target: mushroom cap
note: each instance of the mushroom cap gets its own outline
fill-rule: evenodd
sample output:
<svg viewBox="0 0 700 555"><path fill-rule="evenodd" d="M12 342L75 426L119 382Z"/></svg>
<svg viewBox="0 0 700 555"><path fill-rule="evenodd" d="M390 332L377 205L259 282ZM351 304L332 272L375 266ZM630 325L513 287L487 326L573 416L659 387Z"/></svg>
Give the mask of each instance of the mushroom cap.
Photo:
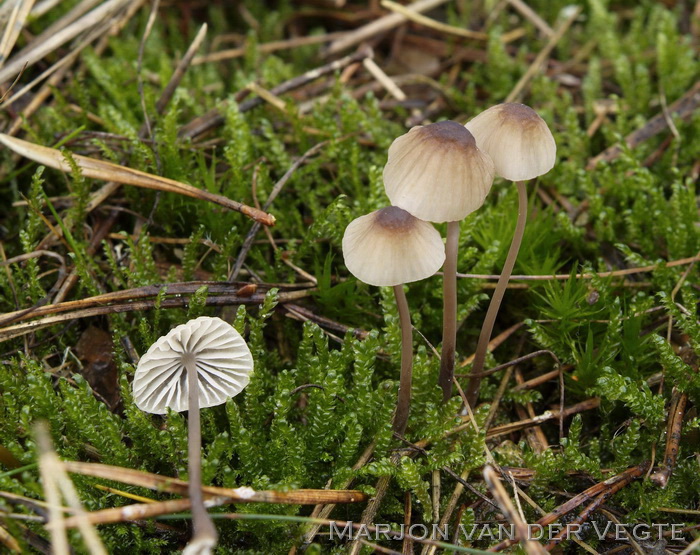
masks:
<svg viewBox="0 0 700 555"><path fill-rule="evenodd" d="M188 383L185 362L188 357L193 358L196 366L199 386L199 407L204 408L221 404L241 391L249 383L249 375L253 368L253 358L247 345L240 334L228 323L219 318L203 316L176 327L156 341L140 359L133 379L133 394L136 405L143 411L156 414L165 414L168 408L179 412L188 410Z"/></svg>
<svg viewBox="0 0 700 555"><path fill-rule="evenodd" d="M528 180L548 172L553 167L556 157L556 143L545 121L530 107L517 103L505 103L491 107L478 115L465 125L475 138L478 146L492 158L497 175L512 181Z"/></svg>
<svg viewBox="0 0 700 555"><path fill-rule="evenodd" d="M481 151L471 133L462 125L453 121L443 121L425 126L417 126L393 141L388 152L388 160L383 173L385 189L392 204L401 207L419 219L434 222L459 221L482 205L491 187L494 176L494 166L488 155Z"/></svg>
<svg viewBox="0 0 700 555"><path fill-rule="evenodd" d="M440 234L432 225L413 216L408 212L396 206L390 206L360 217L354 220L347 226L342 242L342 247L345 263L349 271L360 280L371 285L382 286L392 286L424 279L434 274L443 265L445 258L445 250Z"/></svg>

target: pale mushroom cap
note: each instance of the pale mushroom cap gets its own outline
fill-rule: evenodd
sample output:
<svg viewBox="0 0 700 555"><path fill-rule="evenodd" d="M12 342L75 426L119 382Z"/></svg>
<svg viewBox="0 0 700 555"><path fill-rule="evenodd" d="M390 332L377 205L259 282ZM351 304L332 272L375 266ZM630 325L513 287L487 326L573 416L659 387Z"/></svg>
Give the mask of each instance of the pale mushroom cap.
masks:
<svg viewBox="0 0 700 555"><path fill-rule="evenodd" d="M382 286L392 286L424 279L436 273L445 261L445 250L440 234L430 223L420 220L401 208L394 206L389 206L353 220L346 229L342 242L342 247L345 263L349 271L360 280L371 285Z"/></svg>
<svg viewBox="0 0 700 555"><path fill-rule="evenodd" d="M388 151L388 159L383 175L386 192L392 204L401 207L420 219L433 222L460 221L482 205L491 187L494 176L494 166L488 155L477 148L477 143L463 125L452 121L444 121L424 126L418 126L394 140Z"/></svg>
<svg viewBox="0 0 700 555"><path fill-rule="evenodd" d="M253 368L253 358L247 345L241 336L230 324L216 317L200 317L176 327L167 334L159 338L139 360L132 385L135 404L143 411L156 414L165 414L168 408L179 412L188 410L188 383L185 362L186 357L193 357L196 365L199 384L199 407L204 408L219 405L240 392L249 383L249 375Z"/></svg>
<svg viewBox="0 0 700 555"><path fill-rule="evenodd" d="M556 143L545 121L531 108L525 105L516 103L507 103L494 106L481 113L466 124L466 128L472 133L479 148L490 155L495 165L496 174L511 181L519 181L528 180L546 173L553 167L556 157Z"/></svg>

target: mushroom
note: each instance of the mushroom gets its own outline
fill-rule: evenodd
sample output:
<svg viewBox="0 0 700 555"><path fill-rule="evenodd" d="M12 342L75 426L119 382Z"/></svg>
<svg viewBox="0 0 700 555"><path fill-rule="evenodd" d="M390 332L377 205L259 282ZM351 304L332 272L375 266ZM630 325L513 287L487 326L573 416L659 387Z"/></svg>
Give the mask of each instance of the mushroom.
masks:
<svg viewBox="0 0 700 555"><path fill-rule="evenodd" d="M471 373L478 374L483 370L488 344L493 330L494 323L516 260L524 232L527 216L527 196L525 181L546 173L553 167L556 157L556 143L546 123L533 109L525 105L516 103L506 103L494 106L486 110L467 123L466 127L475 138L479 148L489 154L493 160L497 175L515 182L519 197L518 217L514 234L505 263L487 311L478 342ZM470 379L466 394L468 402L473 406L477 400L481 377L475 376Z"/></svg>
<svg viewBox="0 0 700 555"><path fill-rule="evenodd" d="M143 411L156 414L165 414L169 408L178 412L188 410L188 455L189 489L193 518L194 534L184 553L210 553L217 543L218 535L212 520L204 507L201 480L201 438L199 409L223 404L227 399L236 395L248 384L253 365L253 360L249 348L239 333L227 322L215 317L199 317L177 327L158 339L139 360L133 382L133 394L136 405Z"/></svg>
<svg viewBox="0 0 700 555"><path fill-rule="evenodd" d="M393 287L398 309L401 332L401 371L397 406L392 427L396 433L403 435L407 423L410 406L412 373L412 326L403 284L424 279L434 274L442 265L445 259L445 249L439 233L430 223L420 220L401 208L390 206L355 219L347 226L342 241L342 250L346 266L353 275L369 285Z"/></svg>
<svg viewBox="0 0 700 555"><path fill-rule="evenodd" d="M394 140L389 149L387 162L383 175L386 192L392 204L406 210L418 218L434 222L447 222L446 257L443 282L443 334L440 375L438 381L443 391L443 397L445 401L451 397L454 371L457 323L457 293L456 280L459 231L459 222L482 205L491 187L494 176L494 165L489 156L480 150L472 134L462 125L453 121L444 121L424 126L418 126Z"/></svg>

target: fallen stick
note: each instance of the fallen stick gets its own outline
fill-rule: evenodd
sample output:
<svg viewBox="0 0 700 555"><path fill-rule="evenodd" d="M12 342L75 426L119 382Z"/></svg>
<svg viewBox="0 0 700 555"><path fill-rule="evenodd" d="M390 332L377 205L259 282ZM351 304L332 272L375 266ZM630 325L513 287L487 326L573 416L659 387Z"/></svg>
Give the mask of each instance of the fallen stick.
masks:
<svg viewBox="0 0 700 555"><path fill-rule="evenodd" d="M334 72L347 66L373 56L372 50L368 48L362 48L353 54L311 70L289 80L269 90L271 94L278 96L299 88L323 76ZM179 137L194 138L224 123L225 119L223 111L227 103L222 103L219 107L215 108L191 121L179 130ZM263 104L264 100L258 96L241 103L238 107L239 112L243 113Z"/></svg>
<svg viewBox="0 0 700 555"><path fill-rule="evenodd" d="M71 154L72 157L84 176L97 179L149 189L174 193L193 198L208 201L239 212L264 225L271 226L275 225L275 218L270 214L220 195L163 177L151 174L109 162L75 154ZM74 168L66 161L63 151L39 145L0 133L0 142L16 153L37 162L64 172L71 172Z"/></svg>
<svg viewBox="0 0 700 555"><path fill-rule="evenodd" d="M206 497L220 497L227 503L262 503L285 504L353 503L365 501L369 495L357 490L302 489L285 491L256 490L245 486L237 488L225 488L203 485L202 489ZM89 463L74 461L63 461L64 468L72 473L121 482L154 490L183 495L188 495L188 485L186 481L128 468L96 463Z"/></svg>
<svg viewBox="0 0 700 555"><path fill-rule="evenodd" d="M659 470L653 473L650 477L651 481L662 488L666 487L671 474L675 466L678 453L681 436L682 426L685 409L688 397L686 393L681 393L675 388L674 388L669 409L669 418L667 428L667 438L663 462Z"/></svg>
<svg viewBox="0 0 700 555"><path fill-rule="evenodd" d="M590 515L611 497L629 484L634 480L645 474L650 465L650 461L645 461L639 465L628 470L619 475L617 481L605 488L603 492L598 495L576 518L559 532L546 547L547 552L552 550L556 545L567 538L574 527L579 527L587 520Z"/></svg>
<svg viewBox="0 0 700 555"><path fill-rule="evenodd" d="M352 31L345 36L338 39L329 45L326 55L333 55L362 42L369 38L392 29L408 21L406 15L395 12L384 16ZM419 0L407 6L412 12L421 13L435 8L445 3L448 0Z"/></svg>
<svg viewBox="0 0 700 555"><path fill-rule="evenodd" d="M620 488L613 491L613 487L619 484L627 485L633 480L643 475L649 467L649 461L645 461L639 465L628 469L623 472L593 486L573 497L549 513L538 520L536 524L540 526L548 526L564 515L567 514L585 502L612 491L606 498L599 502L596 506L597 507ZM493 551L500 551L517 542L509 539L501 542L489 550Z"/></svg>
<svg viewBox="0 0 700 555"><path fill-rule="evenodd" d="M526 522L522 520L505 489L501 483L495 470L491 466L485 465L483 472L483 476L485 481L495 500L498 504L507 520L515 527L517 538L522 544L528 555L541 555L546 553L543 547L537 541L530 539L529 528Z"/></svg>
<svg viewBox="0 0 700 555"><path fill-rule="evenodd" d="M645 141L658 134L668 127L668 119L667 115L675 115L683 120L687 120L693 115L700 104L700 81L698 81L681 97L668 107L666 113L663 111L652 118L641 128L628 135L624 140L626 144L629 148L634 148ZM599 162L604 161L609 162L615 159L621 154L623 147L617 144L608 148L596 156L590 159L585 170L592 170Z"/></svg>

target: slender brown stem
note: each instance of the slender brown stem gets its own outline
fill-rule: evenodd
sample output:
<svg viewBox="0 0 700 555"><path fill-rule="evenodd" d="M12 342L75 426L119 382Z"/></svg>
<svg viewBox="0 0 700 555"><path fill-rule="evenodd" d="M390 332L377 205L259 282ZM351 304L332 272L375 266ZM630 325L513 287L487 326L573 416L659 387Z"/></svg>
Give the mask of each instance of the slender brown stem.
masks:
<svg viewBox="0 0 700 555"><path fill-rule="evenodd" d="M218 534L211 518L204 505L203 498L201 475L201 439L199 401L199 391L198 372L193 354L185 354L185 366L187 371L188 389L188 451L189 493L194 529L194 533L190 545L197 545L215 547L218 538Z"/></svg>
<svg viewBox="0 0 700 555"><path fill-rule="evenodd" d="M479 337L471 372L475 374L483 371L488 344L490 340L496 318L520 248L527 218L527 193L524 181L517 181L516 185L518 193L518 215L515 230L505 263L495 289L485 317ZM470 406L474 407L477 401L481 378L475 376L470 379L466 392L466 396Z"/></svg>
<svg viewBox="0 0 700 555"><path fill-rule="evenodd" d="M396 411L394 416L393 429L398 435L403 435L406 427L410 408L411 394L413 353L412 342L412 325L407 301L402 284L394 286L394 291L398 308L401 331L401 369L399 391Z"/></svg>
<svg viewBox="0 0 700 555"><path fill-rule="evenodd" d="M440 371L438 382L443 391L443 400L447 402L451 398L455 363L457 320L457 288L456 284L457 262L460 222L456 221L447 223L446 254L443 276L443 335Z"/></svg>

